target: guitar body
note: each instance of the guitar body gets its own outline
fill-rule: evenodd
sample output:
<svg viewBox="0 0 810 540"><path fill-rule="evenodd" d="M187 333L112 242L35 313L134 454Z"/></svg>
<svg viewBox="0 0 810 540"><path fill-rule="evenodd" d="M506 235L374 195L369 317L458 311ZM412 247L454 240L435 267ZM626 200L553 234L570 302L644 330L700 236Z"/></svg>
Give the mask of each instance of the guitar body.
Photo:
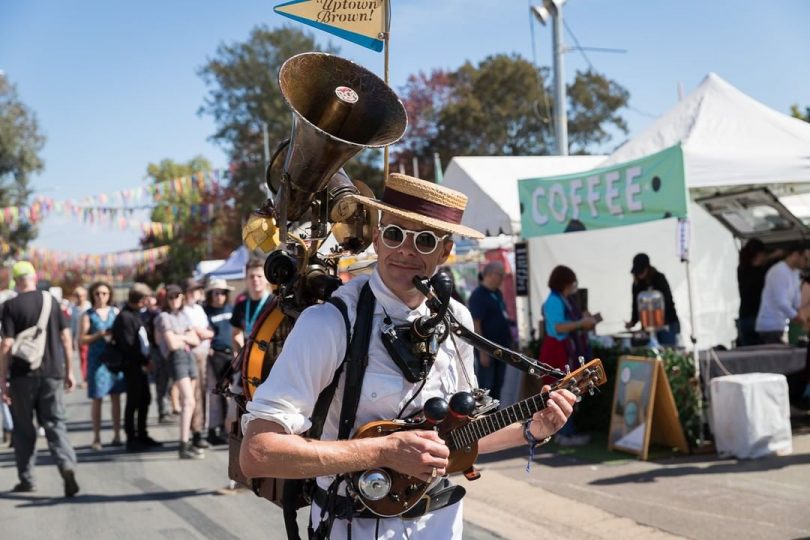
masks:
<svg viewBox="0 0 810 540"><path fill-rule="evenodd" d="M392 517L401 515L415 506L425 494L430 486L429 482L388 469L380 469L390 477L390 487L387 495L377 500L369 500L358 493L358 498L369 510L382 517ZM454 429L471 422L471 417L456 417L448 414L448 418L436 427L423 420L416 421L406 420L386 420L369 422L360 427L352 438L357 439L386 436L399 431L408 430L436 430L443 439ZM478 454L477 441L463 448L451 449L447 469L448 473L462 472L473 466ZM352 474L352 482L356 489L359 478L365 471Z"/></svg>
<svg viewBox="0 0 810 540"><path fill-rule="evenodd" d="M447 473L470 471L478 455L478 440L510 425L530 419L537 412L545 408L549 392L542 392L519 402L491 413L474 417L455 414L451 411L470 410L452 406L456 397L467 393L461 392L450 400L450 413L446 415L447 403L444 408L446 416L434 422L427 421L425 412L410 419L372 421L360 427L352 439L387 436L402 430L435 430L450 449ZM430 483L386 468L380 468L354 472L350 475L349 492L364 506L373 513L381 517L392 517L404 514L418 504L426 495ZM551 390L564 389L579 397L586 393L592 393L607 380L601 360L595 359L564 377L553 386ZM471 402L473 396L467 395Z"/></svg>

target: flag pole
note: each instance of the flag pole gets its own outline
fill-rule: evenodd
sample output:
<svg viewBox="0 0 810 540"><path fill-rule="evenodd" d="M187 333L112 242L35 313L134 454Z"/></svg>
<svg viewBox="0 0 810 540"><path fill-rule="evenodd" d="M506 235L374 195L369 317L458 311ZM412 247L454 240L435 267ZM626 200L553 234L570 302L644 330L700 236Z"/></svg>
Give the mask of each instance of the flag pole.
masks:
<svg viewBox="0 0 810 540"><path fill-rule="evenodd" d="M384 80L387 86L389 83L389 43L391 18L390 7L390 0L385 0L385 29L381 36L384 42ZM386 184L389 173L389 145L386 145L384 149L384 171L383 186Z"/></svg>

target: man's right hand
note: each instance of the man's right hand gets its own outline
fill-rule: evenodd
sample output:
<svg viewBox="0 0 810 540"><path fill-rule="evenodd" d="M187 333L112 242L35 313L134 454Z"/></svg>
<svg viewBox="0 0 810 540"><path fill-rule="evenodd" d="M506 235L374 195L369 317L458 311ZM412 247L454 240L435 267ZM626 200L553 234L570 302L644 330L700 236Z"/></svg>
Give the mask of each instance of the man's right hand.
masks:
<svg viewBox="0 0 810 540"><path fill-rule="evenodd" d="M386 444L382 454L383 466L397 471L403 474L417 477L424 481L429 481L436 477L445 476L450 450L435 431L421 430L408 430L397 432L385 437Z"/></svg>
<svg viewBox="0 0 810 540"><path fill-rule="evenodd" d="M625 324L625 328L628 330L632 329L635 325L635 323L631 322L626 322Z"/></svg>
<svg viewBox="0 0 810 540"><path fill-rule="evenodd" d="M596 324L596 320L592 317L590 316L586 316L581 319L580 324L581 328L586 330L590 330L594 328Z"/></svg>

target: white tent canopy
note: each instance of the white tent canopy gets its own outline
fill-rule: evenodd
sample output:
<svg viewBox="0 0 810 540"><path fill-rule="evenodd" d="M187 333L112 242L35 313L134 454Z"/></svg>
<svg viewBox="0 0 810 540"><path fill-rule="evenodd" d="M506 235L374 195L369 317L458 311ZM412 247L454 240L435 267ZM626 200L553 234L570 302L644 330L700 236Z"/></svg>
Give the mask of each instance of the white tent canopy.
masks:
<svg viewBox="0 0 810 540"><path fill-rule="evenodd" d="M684 153L686 183L690 190L730 188L753 185L793 184L810 181L810 124L772 110L741 92L714 74L709 74L697 89L639 135L622 146L598 167L619 164L651 154L680 143ZM636 252L649 253L653 265L666 275L672 289L684 338L691 334L685 267L678 258L675 219L640 225L531 239L529 244L533 311L538 316L538 309L548 292L545 281L556 263L571 266L577 274L580 286L589 288L589 309L602 312L605 321L599 328L600 333L612 333L621 330L631 311L631 260ZM739 304L735 269L738 261L737 245L732 235L697 204L690 202L691 248L696 332L700 349L720 343L729 345L736 335L734 322Z"/></svg>
<svg viewBox="0 0 810 540"><path fill-rule="evenodd" d="M715 74L711 72L693 92L637 136L623 145L599 166L615 165L646 156L680 143L684 153L686 182L689 188L722 187L784 183L810 182L810 124L773 110L745 94Z"/></svg>
<svg viewBox="0 0 810 540"><path fill-rule="evenodd" d="M606 156L502 156L500 157L453 157L444 175L441 185L460 191L469 197L468 207L463 216L463 224L491 236L500 234L515 235L520 234L520 205L517 188L517 180L526 178L552 176L589 170L597 166Z"/></svg>

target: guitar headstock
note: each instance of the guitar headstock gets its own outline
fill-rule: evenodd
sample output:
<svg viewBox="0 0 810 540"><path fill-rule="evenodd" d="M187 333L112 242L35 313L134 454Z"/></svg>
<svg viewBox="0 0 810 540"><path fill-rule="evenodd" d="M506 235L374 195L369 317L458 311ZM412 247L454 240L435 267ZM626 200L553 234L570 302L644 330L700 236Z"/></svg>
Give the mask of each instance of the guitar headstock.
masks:
<svg viewBox="0 0 810 540"><path fill-rule="evenodd" d="M570 391L577 396L581 396L585 393L593 394L596 388L607 382L607 377L604 368L600 359L594 359L576 370L568 374L562 379L553 385L551 389L565 389Z"/></svg>

